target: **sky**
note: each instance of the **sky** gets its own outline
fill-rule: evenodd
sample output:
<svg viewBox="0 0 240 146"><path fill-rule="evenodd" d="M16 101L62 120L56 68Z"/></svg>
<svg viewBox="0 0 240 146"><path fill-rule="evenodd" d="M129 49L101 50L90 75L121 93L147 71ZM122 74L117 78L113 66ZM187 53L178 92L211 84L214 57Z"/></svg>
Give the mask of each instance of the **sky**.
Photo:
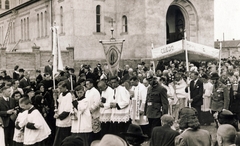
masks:
<svg viewBox="0 0 240 146"><path fill-rule="evenodd" d="M224 40L232 40L233 38L236 40L240 40L240 0L215 0L214 9L214 17L215 21L214 28L214 38L215 42L218 38L219 42L223 40L223 33L224 35Z"/></svg>

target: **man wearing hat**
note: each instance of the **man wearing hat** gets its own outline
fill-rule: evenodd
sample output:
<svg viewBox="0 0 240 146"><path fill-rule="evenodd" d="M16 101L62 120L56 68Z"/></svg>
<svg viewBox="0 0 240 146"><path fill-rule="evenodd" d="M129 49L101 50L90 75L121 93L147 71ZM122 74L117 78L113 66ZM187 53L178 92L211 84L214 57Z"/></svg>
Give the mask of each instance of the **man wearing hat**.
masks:
<svg viewBox="0 0 240 146"><path fill-rule="evenodd" d="M211 102L210 107L212 111L212 115L213 114L216 112L218 112L224 110L229 109L229 101L230 103L229 91L226 85L225 85L220 81L219 80L219 75L217 73L213 73L212 72L210 80L211 78L213 85L213 93L211 97Z"/></svg>
<svg viewBox="0 0 240 146"><path fill-rule="evenodd" d="M147 76L147 78L150 84L150 86L148 89L147 93L147 97L145 107L145 115L147 116L149 123L150 129L150 133L155 126L161 126L161 122L160 119L163 114L167 114L168 112L168 106L169 104L167 96L167 92L166 88L165 88L159 84L156 77L154 77L152 72L148 72L150 73Z"/></svg>
<svg viewBox="0 0 240 146"><path fill-rule="evenodd" d="M128 128L127 132L122 133L120 134L124 135L126 140L130 145L135 146L139 146L145 141L148 136L144 135L140 126L138 126L140 125L130 124Z"/></svg>
<svg viewBox="0 0 240 146"><path fill-rule="evenodd" d="M21 79L19 83L19 87L22 88L24 92L31 87L30 85L30 81L29 76L30 78L30 72L26 71L25 70L23 78Z"/></svg>
<svg viewBox="0 0 240 146"><path fill-rule="evenodd" d="M233 114L232 112L228 110L223 110L225 111L221 111L215 114L215 118L217 118L218 125L221 125L218 128L222 125L227 124L229 124L233 126L237 132L236 134L237 136L235 140L235 144L237 144L237 146L240 145L240 134L238 125L239 123L237 119L237 115Z"/></svg>

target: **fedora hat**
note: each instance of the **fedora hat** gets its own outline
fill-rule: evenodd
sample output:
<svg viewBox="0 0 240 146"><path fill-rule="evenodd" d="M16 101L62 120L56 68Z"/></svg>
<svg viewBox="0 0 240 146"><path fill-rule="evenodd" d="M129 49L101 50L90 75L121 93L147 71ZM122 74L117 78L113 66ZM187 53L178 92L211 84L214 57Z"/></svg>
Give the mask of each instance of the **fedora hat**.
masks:
<svg viewBox="0 0 240 146"><path fill-rule="evenodd" d="M144 135L140 126L139 125L131 124L130 124L128 128L127 132L120 133L125 136L138 137L146 138L149 136Z"/></svg>
<svg viewBox="0 0 240 146"><path fill-rule="evenodd" d="M218 73L215 73L215 72L211 74L211 78L209 79L214 80L218 80L219 78L219 77Z"/></svg>
<svg viewBox="0 0 240 146"><path fill-rule="evenodd" d="M105 134L101 140L96 140L91 143L91 146L127 146L127 144L125 140L118 136L111 134L106 134L106 136Z"/></svg>

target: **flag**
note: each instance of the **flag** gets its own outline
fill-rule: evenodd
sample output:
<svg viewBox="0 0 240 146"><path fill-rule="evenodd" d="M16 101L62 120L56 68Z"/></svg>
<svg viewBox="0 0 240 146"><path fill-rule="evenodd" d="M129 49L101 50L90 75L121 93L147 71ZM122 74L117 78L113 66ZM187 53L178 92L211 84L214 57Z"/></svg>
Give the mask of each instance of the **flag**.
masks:
<svg viewBox="0 0 240 146"><path fill-rule="evenodd" d="M54 26L53 28L52 26L53 36L53 47L52 51L53 61L53 77L56 77L54 76L58 75L59 72L57 71L62 71L64 70L61 54L61 50L59 44L58 28L59 27Z"/></svg>
<svg viewBox="0 0 240 146"><path fill-rule="evenodd" d="M119 63L121 59L121 56L123 45L124 40L115 40L113 41L101 41L99 42L103 45L104 51L106 58L107 63L111 74L111 76L117 76L117 72L119 68Z"/></svg>

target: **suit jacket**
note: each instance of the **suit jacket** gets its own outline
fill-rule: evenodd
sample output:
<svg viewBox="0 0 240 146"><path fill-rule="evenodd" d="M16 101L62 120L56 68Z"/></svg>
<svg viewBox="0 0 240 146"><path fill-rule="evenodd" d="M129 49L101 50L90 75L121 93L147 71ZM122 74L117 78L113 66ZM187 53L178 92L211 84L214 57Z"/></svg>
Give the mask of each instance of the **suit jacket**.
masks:
<svg viewBox="0 0 240 146"><path fill-rule="evenodd" d="M12 115L7 114L7 111L14 108L15 106L15 100L13 98L9 98L9 100L10 104L7 103L7 101L5 101L3 97L0 97L0 116L2 119L4 127L8 127L10 119L10 116Z"/></svg>
<svg viewBox="0 0 240 146"><path fill-rule="evenodd" d="M22 78L19 83L19 88L21 88L25 91L24 92L26 91L26 87L29 86L30 86L30 81L28 78L27 80L24 78Z"/></svg>
<svg viewBox="0 0 240 146"><path fill-rule="evenodd" d="M151 136L150 146L174 146L174 141L175 137L179 135L180 134L176 131L172 130L170 126L166 125L162 125L164 126L159 126L154 128L152 132L152 138Z"/></svg>
<svg viewBox="0 0 240 146"><path fill-rule="evenodd" d="M199 106L203 104L203 82L198 79L195 85L194 84L195 81L192 80L190 83L190 95L191 99L193 99L192 103L190 104L194 107L195 106Z"/></svg>

